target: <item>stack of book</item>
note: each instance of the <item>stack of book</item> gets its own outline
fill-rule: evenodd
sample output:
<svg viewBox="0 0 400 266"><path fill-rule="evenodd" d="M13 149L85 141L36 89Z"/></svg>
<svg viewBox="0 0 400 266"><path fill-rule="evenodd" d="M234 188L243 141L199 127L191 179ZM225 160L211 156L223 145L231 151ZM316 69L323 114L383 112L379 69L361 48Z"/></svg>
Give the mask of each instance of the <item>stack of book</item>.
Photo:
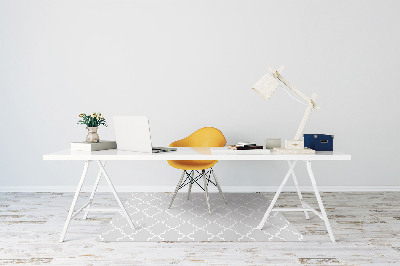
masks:
<svg viewBox="0 0 400 266"><path fill-rule="evenodd" d="M211 147L211 150L212 154L224 154L229 155L227 154L244 155L257 155L257 154L261 155L270 154L270 150L264 149L263 150L263 146L257 146L256 143L252 142L238 142L238 144L234 145L227 145L227 147Z"/></svg>
<svg viewBox="0 0 400 266"><path fill-rule="evenodd" d="M95 143L89 143L85 141L81 142L71 142L71 150L76 151L95 151L111 149L117 149L117 145L116 141L114 141L100 140L99 142Z"/></svg>
<svg viewBox="0 0 400 266"><path fill-rule="evenodd" d="M234 145L227 145L228 149L235 150L248 150L259 149L263 149L263 146L257 146L255 142L238 142L238 144Z"/></svg>

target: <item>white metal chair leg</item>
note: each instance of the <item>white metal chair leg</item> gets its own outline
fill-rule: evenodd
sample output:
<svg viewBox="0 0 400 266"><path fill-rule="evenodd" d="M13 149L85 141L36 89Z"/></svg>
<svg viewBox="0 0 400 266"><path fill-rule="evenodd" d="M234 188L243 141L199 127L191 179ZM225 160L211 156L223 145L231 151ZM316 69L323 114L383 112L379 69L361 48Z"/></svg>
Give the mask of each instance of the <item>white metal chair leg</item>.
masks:
<svg viewBox="0 0 400 266"><path fill-rule="evenodd" d="M292 174L293 179L297 192L297 193L303 208L307 208L303 202L303 200L301 192L299 188L298 183L296 176L294 172L294 171L293 169ZM304 211L304 212L306 219L310 219L307 211ZM288 161L289 167L290 167L292 162L290 161Z"/></svg>
<svg viewBox="0 0 400 266"><path fill-rule="evenodd" d="M208 207L209 214L211 214L211 212L209 200L208 188L207 181L205 174L205 170L202 170L202 174L204 182L204 187L206 198L207 203Z"/></svg>
<svg viewBox="0 0 400 266"><path fill-rule="evenodd" d="M178 191L183 179L186 172L186 171L185 169L180 179L176 188L170 204L168 208L169 210L170 208L171 207L174 200L176 196Z"/></svg>
<svg viewBox="0 0 400 266"><path fill-rule="evenodd" d="M192 183L194 182L193 180L194 174L194 170L192 170L190 176L190 181L188 191L188 197L187 195L188 200L190 199L190 195L192 187Z"/></svg>
<svg viewBox="0 0 400 266"><path fill-rule="evenodd" d="M217 178L212 168L211 169L211 170L213 174L214 179L217 185L217 187L225 203L226 205L227 203L227 202L225 198L219 183Z"/></svg>
<svg viewBox="0 0 400 266"><path fill-rule="evenodd" d="M321 211L323 219L327 228L328 234L329 232L330 240L333 242L335 242L335 240L327 215L320 196L319 191L317 187L313 172L312 173L311 165L311 161L306 161L307 168L312 185Z"/></svg>
<svg viewBox="0 0 400 266"><path fill-rule="evenodd" d="M87 207L86 209L85 207L85 212L83 218L83 219L87 219L88 213L89 211L87 210L91 207L93 199L97 189L101 176L102 175L101 170L99 170L97 178L93 187L91 195L89 201L90 202ZM106 163L106 161L105 160L104 163L104 167Z"/></svg>
<svg viewBox="0 0 400 266"><path fill-rule="evenodd" d="M276 202L282 190L293 170L297 162L298 161L294 161L289 168L289 169L286 175L278 189L275 195L264 216L262 220L258 226L257 229L262 230L263 227L266 221Z"/></svg>
<svg viewBox="0 0 400 266"><path fill-rule="evenodd" d="M120 199L109 177L104 168L103 164L98 159L97 163L99 164L100 169L102 173L105 177L120 207L123 214L126 218L128 222L132 229L136 229L130 217Z"/></svg>
<svg viewBox="0 0 400 266"><path fill-rule="evenodd" d="M89 162L90 161L86 161L84 167L83 172L76 191L74 197L74 198L69 211L66 222L65 223L59 242L63 242L69 225L70 221L72 217L75 206L79 195L87 173Z"/></svg>

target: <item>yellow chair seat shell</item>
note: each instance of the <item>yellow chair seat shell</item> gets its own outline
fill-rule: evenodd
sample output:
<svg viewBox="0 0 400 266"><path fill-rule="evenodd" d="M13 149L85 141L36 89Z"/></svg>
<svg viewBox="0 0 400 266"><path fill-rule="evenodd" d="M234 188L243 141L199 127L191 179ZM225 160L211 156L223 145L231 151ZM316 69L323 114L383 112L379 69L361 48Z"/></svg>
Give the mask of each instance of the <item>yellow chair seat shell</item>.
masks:
<svg viewBox="0 0 400 266"><path fill-rule="evenodd" d="M218 161L216 160L168 160L168 164L173 167L178 169L185 170L201 170L210 168L214 166Z"/></svg>
<svg viewBox="0 0 400 266"><path fill-rule="evenodd" d="M174 142L170 144L170 147L224 147L226 143L226 139L220 130L212 127L205 127L196 131L187 137L183 139ZM214 166L218 161L216 160L168 160L169 165L175 168L183 170L202 170L207 169Z"/></svg>

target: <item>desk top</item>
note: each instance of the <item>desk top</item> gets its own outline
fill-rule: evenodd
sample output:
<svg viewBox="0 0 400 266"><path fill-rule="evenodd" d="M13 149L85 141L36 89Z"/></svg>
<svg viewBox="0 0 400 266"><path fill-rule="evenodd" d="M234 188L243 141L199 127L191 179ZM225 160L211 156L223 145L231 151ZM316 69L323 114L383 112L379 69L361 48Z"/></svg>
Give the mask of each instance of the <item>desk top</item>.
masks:
<svg viewBox="0 0 400 266"><path fill-rule="evenodd" d="M123 151L115 149L96 151L78 151L64 150L49 154L44 155L42 160L103 160L107 161L112 160L351 160L351 155L346 154L334 151L317 151L316 154L274 154L274 153L262 155L260 154L255 155L217 154L212 154L212 153L209 147L178 147L176 152L158 153L143 153L139 152Z"/></svg>

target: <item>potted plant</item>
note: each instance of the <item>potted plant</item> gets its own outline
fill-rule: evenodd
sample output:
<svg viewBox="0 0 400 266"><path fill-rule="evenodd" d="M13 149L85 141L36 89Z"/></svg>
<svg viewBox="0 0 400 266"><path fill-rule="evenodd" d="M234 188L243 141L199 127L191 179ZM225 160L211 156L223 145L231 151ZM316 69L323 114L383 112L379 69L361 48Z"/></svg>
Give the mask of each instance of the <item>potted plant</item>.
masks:
<svg viewBox="0 0 400 266"><path fill-rule="evenodd" d="M97 135L97 130L99 125L103 125L107 127L107 124L105 118L101 116L101 113L97 113L93 112L91 115L87 115L84 113L82 113L78 116L81 117L81 121L80 119L77 124L84 124L88 130L88 134L85 140L89 143L95 143L99 142L100 139L98 133Z"/></svg>

